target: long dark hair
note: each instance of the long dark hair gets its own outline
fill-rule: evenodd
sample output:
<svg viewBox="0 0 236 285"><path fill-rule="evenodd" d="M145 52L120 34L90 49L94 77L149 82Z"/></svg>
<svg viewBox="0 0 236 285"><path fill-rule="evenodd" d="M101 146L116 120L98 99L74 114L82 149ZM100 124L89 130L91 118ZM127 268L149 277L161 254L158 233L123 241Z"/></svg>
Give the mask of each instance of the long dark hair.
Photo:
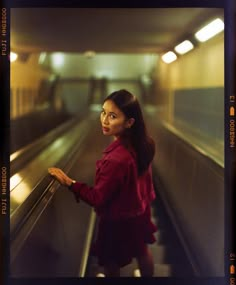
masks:
<svg viewBox="0 0 236 285"><path fill-rule="evenodd" d="M149 165L153 159L155 152L155 144L152 138L148 135L143 117L142 111L139 103L136 97L126 90L122 89L112 93L105 98L104 102L108 100L112 100L115 104L125 115L127 119L132 118L136 119L131 128L126 129L121 136L122 140L127 147L131 146L134 150L136 154L137 163L138 169L138 175L141 175L148 169Z"/></svg>

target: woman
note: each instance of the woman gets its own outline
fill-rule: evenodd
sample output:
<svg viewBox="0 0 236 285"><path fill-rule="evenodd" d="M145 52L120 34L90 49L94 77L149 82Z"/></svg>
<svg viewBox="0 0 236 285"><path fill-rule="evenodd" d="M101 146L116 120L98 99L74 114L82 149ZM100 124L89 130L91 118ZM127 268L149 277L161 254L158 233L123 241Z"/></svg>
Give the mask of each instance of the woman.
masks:
<svg viewBox="0 0 236 285"><path fill-rule="evenodd" d="M142 276L152 276L154 269L153 258L146 244L156 242L153 233L157 230L155 225L151 222L150 211L150 203L154 200L155 196L152 180L151 164L155 151L155 145L153 140L148 136L139 103L135 96L125 90L120 90L112 93L104 100L101 116L101 121L103 134L107 136L114 136L114 140L105 150L102 159L96 162L96 175L94 187L90 187L83 183L76 181L69 177L61 170L57 168L49 168L49 173L63 185L69 187L70 191L73 192L78 202L81 199L95 208L97 214L100 218L99 227L97 238L93 251L98 258L99 265L104 266L105 276L119 276L120 272L120 268L130 263L133 257L137 258L138 263Z"/></svg>

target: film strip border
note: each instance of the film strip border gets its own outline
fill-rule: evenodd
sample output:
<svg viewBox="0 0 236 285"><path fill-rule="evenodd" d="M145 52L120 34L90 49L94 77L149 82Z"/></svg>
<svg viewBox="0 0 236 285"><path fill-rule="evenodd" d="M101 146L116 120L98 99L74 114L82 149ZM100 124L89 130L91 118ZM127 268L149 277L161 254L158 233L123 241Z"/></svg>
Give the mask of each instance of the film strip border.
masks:
<svg viewBox="0 0 236 285"><path fill-rule="evenodd" d="M235 33L236 31L235 27L236 23L236 5L234 1L232 1L232 7L231 5L232 13L232 18L229 23L229 27L228 31L229 41L226 42L226 51L231 51L230 54L226 54L226 60L228 60L228 70L229 74L226 74L227 84L228 84L226 100L226 122L225 126L226 130L225 151L227 161L226 168L226 174L225 179L227 180L225 186L226 184L226 224L228 227L228 222L230 222L228 230L229 230L225 237L229 239L229 244L226 243L227 247L226 274L229 278L227 284L233 285L236 284L236 270L235 266L236 254L235 240L236 242L235 225L235 218L236 214L235 207L235 201L234 203L236 197L235 193L236 189L236 144L235 140L236 120L236 114L235 116L236 108L236 37Z"/></svg>
<svg viewBox="0 0 236 285"><path fill-rule="evenodd" d="M0 211L0 280L0 284L7 284L8 277L9 273L9 209L10 205L9 182L9 139L10 111L9 113L10 99L9 89L10 83L10 38L9 33L10 11L8 8L4 7L4 5L0 0L1 5L0 6L0 65L0 88L1 92L0 97L0 131L1 135L0 144L0 160L1 174Z"/></svg>

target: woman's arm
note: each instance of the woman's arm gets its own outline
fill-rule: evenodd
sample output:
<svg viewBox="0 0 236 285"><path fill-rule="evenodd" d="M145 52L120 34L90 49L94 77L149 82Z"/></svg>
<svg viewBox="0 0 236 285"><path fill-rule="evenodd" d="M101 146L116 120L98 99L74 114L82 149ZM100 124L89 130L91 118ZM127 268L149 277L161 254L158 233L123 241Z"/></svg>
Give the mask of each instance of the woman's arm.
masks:
<svg viewBox="0 0 236 285"><path fill-rule="evenodd" d="M122 185L125 174L126 168L120 163L116 161L109 160L105 160L101 166L98 173L96 176L95 183L94 187L89 187L87 184L78 182L73 183L74 180L67 176L61 169L55 168L49 168L49 173L63 185L71 188L70 190L76 195L77 200L81 199L90 205L94 207L100 207L110 199L114 194L114 193L118 191Z"/></svg>

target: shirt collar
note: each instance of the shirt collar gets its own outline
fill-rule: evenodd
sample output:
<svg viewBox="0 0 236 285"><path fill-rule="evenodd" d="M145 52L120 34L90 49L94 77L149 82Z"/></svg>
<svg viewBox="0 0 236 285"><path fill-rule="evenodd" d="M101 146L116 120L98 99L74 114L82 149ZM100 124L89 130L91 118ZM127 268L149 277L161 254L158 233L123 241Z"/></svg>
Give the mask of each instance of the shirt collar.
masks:
<svg viewBox="0 0 236 285"><path fill-rule="evenodd" d="M115 140L109 145L108 146L103 152L103 153L107 153L110 152L120 145L121 145L121 141L119 138Z"/></svg>

